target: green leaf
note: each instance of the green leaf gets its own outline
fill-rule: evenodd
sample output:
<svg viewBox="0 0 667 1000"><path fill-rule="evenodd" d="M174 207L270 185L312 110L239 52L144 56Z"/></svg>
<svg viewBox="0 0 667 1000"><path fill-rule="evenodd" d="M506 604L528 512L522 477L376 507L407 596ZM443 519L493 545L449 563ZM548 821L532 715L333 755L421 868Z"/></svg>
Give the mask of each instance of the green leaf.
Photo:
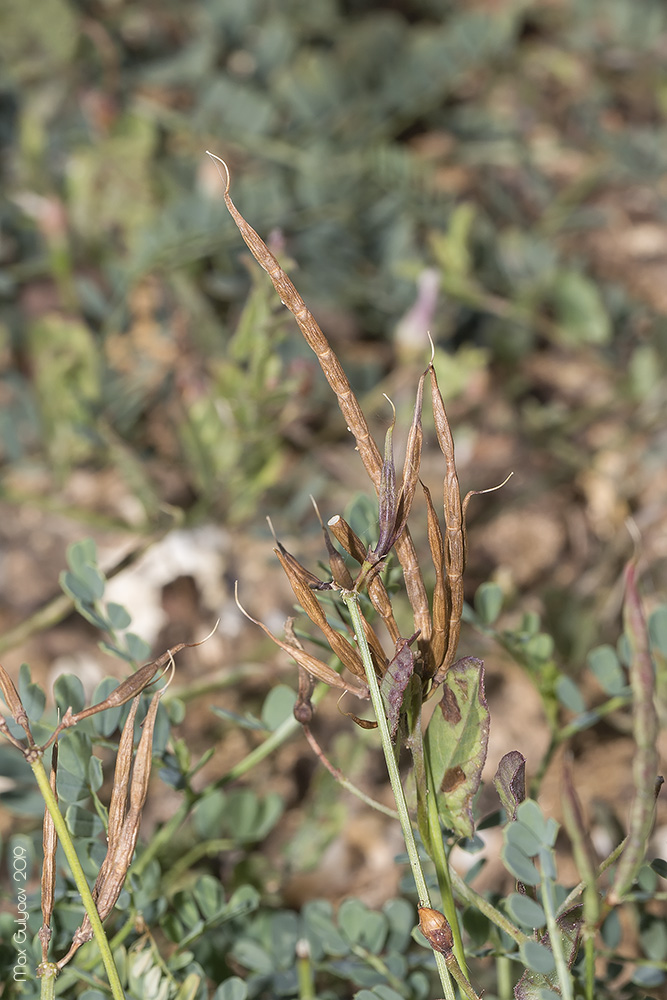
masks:
<svg viewBox="0 0 667 1000"><path fill-rule="evenodd" d="M555 966L552 952L546 946L533 941L522 942L520 950L523 959L526 966L533 971L545 975L550 973L554 970Z"/></svg>
<svg viewBox="0 0 667 1000"><path fill-rule="evenodd" d="M341 957L349 953L349 945L334 925L333 914L333 907L325 900L314 900L306 903L302 910L302 917L306 936L314 950L314 955L323 952L329 955Z"/></svg>
<svg viewBox="0 0 667 1000"><path fill-rule="evenodd" d="M487 752L489 728L489 714L484 691L484 669L482 661L472 657L467 657L455 663L449 671L443 684L442 698L431 719L426 734L425 746L432 770L437 790L441 793L438 800L439 812L444 825L462 837L471 837L474 832L472 802L481 782L481 776Z"/></svg>
<svg viewBox="0 0 667 1000"><path fill-rule="evenodd" d="M645 956L655 962L664 962L667 957L667 926L662 918L650 918L645 917L646 925L641 928L640 939Z"/></svg>
<svg viewBox="0 0 667 1000"><path fill-rule="evenodd" d="M474 597L474 604L478 615L485 625L493 625L497 619L501 611L503 602L503 594L502 590L498 584L491 582L484 582L478 588Z"/></svg>
<svg viewBox="0 0 667 1000"><path fill-rule="evenodd" d="M397 897L386 902L383 907L383 911L387 918L389 925L389 935L385 946L388 952L392 951L405 952L411 939L412 931L417 922L415 910L407 900Z"/></svg>
<svg viewBox="0 0 667 1000"><path fill-rule="evenodd" d="M239 963L250 971L262 975L268 975L274 971L274 964L271 956L256 942L248 938L240 938L234 942L231 951L231 956Z"/></svg>
<svg viewBox="0 0 667 1000"><path fill-rule="evenodd" d="M260 899L258 891L252 886L247 885L243 885L234 891L229 901L227 908L227 917L230 918L243 916L257 909L259 904Z"/></svg>
<svg viewBox="0 0 667 1000"><path fill-rule="evenodd" d="M551 824L545 817L538 803L533 799L527 799L517 808L517 820L535 835L543 845L549 846L553 846Z"/></svg>
<svg viewBox="0 0 667 1000"><path fill-rule="evenodd" d="M575 713L581 713L585 711L585 703L579 689L573 680L567 676L562 675L557 679L556 686L556 693L559 700L566 708Z"/></svg>
<svg viewBox="0 0 667 1000"><path fill-rule="evenodd" d="M563 271L558 274L551 290L551 302L555 312L556 318L566 342L574 344L606 344L611 336L611 324L599 292L594 283L583 275L575 271Z"/></svg>
<svg viewBox="0 0 667 1000"><path fill-rule="evenodd" d="M248 994L248 988L245 982L239 978L234 976L222 983L216 990L213 996L213 1000L247 1000Z"/></svg>
<svg viewBox="0 0 667 1000"><path fill-rule="evenodd" d="M649 634L652 646L658 650L667 657L667 606L661 605L653 610L648 619L648 626Z"/></svg>
<svg viewBox="0 0 667 1000"><path fill-rule="evenodd" d="M220 881L212 876L208 875L203 875L197 881L193 890L193 896L200 910L202 917L206 920L212 919L224 910L226 903Z"/></svg>
<svg viewBox="0 0 667 1000"><path fill-rule="evenodd" d="M123 630L130 626L132 620L131 616L124 606L113 602L106 603L106 613L113 630Z"/></svg>
<svg viewBox="0 0 667 1000"><path fill-rule="evenodd" d="M69 706L75 713L81 710L85 704L85 695L82 683L76 675L70 674L60 674L56 680L53 687L54 693L54 700L63 715Z"/></svg>
<svg viewBox="0 0 667 1000"><path fill-rule="evenodd" d="M18 692L29 719L30 723L37 723L41 718L43 714L46 702L46 695L39 685L31 681L31 675L29 666L24 663L20 665L18 685Z"/></svg>
<svg viewBox="0 0 667 1000"><path fill-rule="evenodd" d="M235 726L251 730L266 732L266 725L249 712L246 712L243 716L228 709L219 706L211 705L210 711L226 721L233 722Z"/></svg>
<svg viewBox="0 0 667 1000"><path fill-rule="evenodd" d="M618 909L612 909L604 921L601 928L601 935L606 947L612 950L616 949L621 942L623 934L618 912Z"/></svg>
<svg viewBox="0 0 667 1000"><path fill-rule="evenodd" d="M650 866L658 875L664 879L667 879L667 861L660 858L656 858L650 862Z"/></svg>
<svg viewBox="0 0 667 1000"><path fill-rule="evenodd" d="M195 829L201 839L215 839L221 836L223 821L226 811L226 794L220 790L214 790L213 792L205 795L198 801L193 810L193 821Z"/></svg>
<svg viewBox="0 0 667 1000"><path fill-rule="evenodd" d="M85 538L68 546L66 556L68 564L73 572L77 575L85 566L97 564L97 551L95 541L91 538Z"/></svg>
<svg viewBox="0 0 667 1000"><path fill-rule="evenodd" d="M76 802L88 797L89 793L88 779L89 775L89 762L92 755L90 739L80 731L70 730L61 737L59 745L57 787L59 796L67 802Z"/></svg>
<svg viewBox="0 0 667 1000"><path fill-rule="evenodd" d="M273 732L287 719L292 716L296 698L296 692L286 685L279 684L270 690L263 704L261 712L261 719L266 729Z"/></svg>
<svg viewBox="0 0 667 1000"><path fill-rule="evenodd" d="M373 997L378 997L382 1000L404 1000L403 996L385 984L379 984L373 988L371 995Z"/></svg>
<svg viewBox="0 0 667 1000"><path fill-rule="evenodd" d="M112 735L118 727L123 713L123 706L116 708L111 708L92 716L93 726L98 735L105 737ZM118 680L107 676L98 685L92 697L91 704L97 704L105 700L109 695L119 684Z"/></svg>
<svg viewBox="0 0 667 1000"><path fill-rule="evenodd" d="M588 666L606 693L612 696L620 693L627 688L627 679L614 648L609 645L602 645L590 651L587 658Z"/></svg>
<svg viewBox="0 0 667 1000"><path fill-rule="evenodd" d="M387 937L388 925L387 919L383 914L370 910L358 899L351 898L343 901L338 910L337 919L340 930L350 940L351 944L360 945L375 954L381 950Z"/></svg>
<svg viewBox="0 0 667 1000"><path fill-rule="evenodd" d="M67 809L65 813L65 819L70 832L75 838L92 839L97 837L103 832L104 827L99 817L95 814L75 804L71 804Z"/></svg>
<svg viewBox="0 0 667 1000"><path fill-rule="evenodd" d="M150 658L151 648L147 642L132 632L126 632L125 637L126 647L128 655L133 661L139 663Z"/></svg>
<svg viewBox="0 0 667 1000"><path fill-rule="evenodd" d="M530 859L518 848L510 844L505 843L501 851L501 856L504 863L508 870L514 875L516 879L530 886L538 886L541 881L541 877L540 873Z"/></svg>
<svg viewBox="0 0 667 1000"><path fill-rule="evenodd" d="M546 917L543 908L534 900L528 896L517 893L513 893L506 899L506 905L511 916L523 927L534 929L544 926L546 922Z"/></svg>

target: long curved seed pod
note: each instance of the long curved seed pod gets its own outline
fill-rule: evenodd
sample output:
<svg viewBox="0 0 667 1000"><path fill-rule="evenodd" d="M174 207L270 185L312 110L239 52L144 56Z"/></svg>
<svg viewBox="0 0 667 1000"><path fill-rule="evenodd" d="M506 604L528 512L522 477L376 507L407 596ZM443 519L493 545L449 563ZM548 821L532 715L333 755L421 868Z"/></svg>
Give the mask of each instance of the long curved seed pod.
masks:
<svg viewBox="0 0 667 1000"><path fill-rule="evenodd" d="M429 489L422 482L422 486L427 506L427 533L431 555L435 571L435 578L432 601L432 611L433 631L428 652L428 661L425 665L427 676L434 677L442 665L446 655L450 614L444 564L444 545L440 526Z"/></svg>
<svg viewBox="0 0 667 1000"><path fill-rule="evenodd" d="M454 444L433 365L428 368L431 378L432 398L434 421L438 442L445 459L444 495L445 543L445 569L448 593L449 617L446 651L441 670L446 669L454 660L459 639L463 606L463 582L462 577L465 560L465 548L462 506L458 479L455 462Z"/></svg>
<svg viewBox="0 0 667 1000"><path fill-rule="evenodd" d="M266 245L237 209L230 196L230 175L227 165L220 157L208 151L208 155L224 169L224 201L243 239L260 266L267 272L284 305L292 312L306 341L315 354L325 376L337 398L339 406L349 428L354 436L361 460L377 492L380 486L382 467L382 456L371 434L363 412L340 363L319 326L290 279ZM425 587L413 543L407 527L396 543L396 552L403 569L407 595L413 610L415 624L424 640L430 638L430 617L423 609L428 607Z"/></svg>
<svg viewBox="0 0 667 1000"><path fill-rule="evenodd" d="M56 855L58 839L51 814L46 807L43 823L43 862L41 880L41 905L43 922L38 935L41 943L42 953L42 963L48 963L48 945L52 935L51 924L51 918L53 911L56 876ZM56 778L57 774L58 743L53 746L51 761L51 767L49 783L57 802Z"/></svg>
<svg viewBox="0 0 667 1000"><path fill-rule="evenodd" d="M16 687L12 679L5 669L0 664L0 691L6 704L10 711L15 722L23 728L27 735L30 746L34 746L34 741L30 732L28 717Z"/></svg>
<svg viewBox="0 0 667 1000"><path fill-rule="evenodd" d="M617 904L629 890L644 859L649 838L655 817L656 801L663 780L658 774L660 765L657 743L659 732L659 720L655 705L655 672L651 656L648 628L637 586L636 564L632 560L625 568L625 594L623 614L625 631L630 649L630 675L633 697L633 735L637 747L633 762L634 795L630 811L627 844L618 864L608 900L612 905Z"/></svg>
<svg viewBox="0 0 667 1000"><path fill-rule="evenodd" d="M357 697L368 700L369 696L368 688L355 680L343 678L327 664L308 653L280 639L272 633L270 629L260 621L255 619L244 609L236 594L236 602L239 609L250 621L259 626L272 641L294 659L297 665L301 666L319 680L333 687L351 692Z"/></svg>
<svg viewBox="0 0 667 1000"><path fill-rule="evenodd" d="M118 747L108 818L107 853L99 871L92 893L94 901L98 899L100 888L105 879L110 862L114 855L121 833L126 813L130 773L132 763L135 719L141 696L136 696L133 702L122 732Z"/></svg>
<svg viewBox="0 0 667 1000"><path fill-rule="evenodd" d="M313 590L299 572L302 568L295 559L279 549L274 549L283 568L297 600L304 611L310 619L322 632L332 650L346 668L359 677L364 677L365 673L361 659L357 651L343 635L331 626Z"/></svg>
<svg viewBox="0 0 667 1000"><path fill-rule="evenodd" d="M135 849L151 772L153 733L160 700L165 688L153 695L143 725L142 733L135 757L129 794L129 808L124 818L112 852L110 844L103 880L97 889L96 907L101 920L105 920L115 905L125 882ZM92 938L92 928L87 915L73 937L72 947L61 963L69 959L74 949Z"/></svg>

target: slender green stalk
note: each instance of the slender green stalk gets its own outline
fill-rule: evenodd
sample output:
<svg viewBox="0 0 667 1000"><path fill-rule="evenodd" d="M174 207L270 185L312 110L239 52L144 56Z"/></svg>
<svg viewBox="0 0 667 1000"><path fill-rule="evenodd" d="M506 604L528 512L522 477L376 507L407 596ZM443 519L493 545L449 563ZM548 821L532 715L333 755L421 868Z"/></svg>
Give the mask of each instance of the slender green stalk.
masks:
<svg viewBox="0 0 667 1000"><path fill-rule="evenodd" d="M70 834L51 787L41 757L29 762L49 812L53 820L57 835L66 857L84 907L90 921L94 936L103 960L114 1000L125 1000L123 991L111 950L84 873L75 850Z"/></svg>
<svg viewBox="0 0 667 1000"><path fill-rule="evenodd" d="M55 982L58 975L58 967L54 962L44 963L40 966L41 983L40 988L40 1000L55 1000Z"/></svg>
<svg viewBox="0 0 667 1000"><path fill-rule="evenodd" d="M609 867L614 864L625 848L627 841L627 837L616 846L616 847L606 859L601 863L596 872L596 880L600 878ZM570 908L585 888L586 884L585 881L581 881L578 885L574 887L566 898L558 908L556 916L560 916Z"/></svg>
<svg viewBox="0 0 667 1000"><path fill-rule="evenodd" d="M466 977L468 976L467 967L456 907L452 891L449 864L443 841L431 764L431 757L427 752L426 757L427 787L427 811L431 848L433 852L432 859L435 865L444 913L449 923L452 932L454 952L461 970Z"/></svg>
<svg viewBox="0 0 667 1000"><path fill-rule="evenodd" d="M553 893L553 884L549 878L543 876L541 888L541 895L542 903L546 916L549 939L554 960L560 989L563 1000L573 1000L572 985L572 980L563 951L561 933L557 924Z"/></svg>
<svg viewBox="0 0 667 1000"><path fill-rule="evenodd" d="M449 872L453 889L460 900L478 910L483 914L494 924L503 931L519 945L532 938L528 935L516 928L506 915L494 907L492 903L466 883L464 879L452 867Z"/></svg>
<svg viewBox="0 0 667 1000"><path fill-rule="evenodd" d="M418 895L420 906L431 907L430 897L421 864L416 843L385 714L381 695L364 630L357 595L353 592L343 592L342 597L349 610L356 635L357 642L364 665L372 702L377 721L390 782L396 803L401 827ZM442 986L447 1000L454 1000L454 993L451 980L444 957L440 952L433 950Z"/></svg>
<svg viewBox="0 0 667 1000"><path fill-rule="evenodd" d="M217 781L214 787L221 787L242 776L267 757L294 733L301 728L301 724L291 715L265 740ZM330 689L327 684L319 682L314 691L311 700L316 706Z"/></svg>
<svg viewBox="0 0 667 1000"><path fill-rule="evenodd" d="M296 956L297 978L299 994L299 1000L315 1000L316 997L314 979L313 968L310 955L310 948L307 939L300 939L296 944Z"/></svg>
<svg viewBox="0 0 667 1000"><path fill-rule="evenodd" d="M512 1000L512 985L511 962L507 956L503 955L496 958L496 973L497 991L499 1000Z"/></svg>

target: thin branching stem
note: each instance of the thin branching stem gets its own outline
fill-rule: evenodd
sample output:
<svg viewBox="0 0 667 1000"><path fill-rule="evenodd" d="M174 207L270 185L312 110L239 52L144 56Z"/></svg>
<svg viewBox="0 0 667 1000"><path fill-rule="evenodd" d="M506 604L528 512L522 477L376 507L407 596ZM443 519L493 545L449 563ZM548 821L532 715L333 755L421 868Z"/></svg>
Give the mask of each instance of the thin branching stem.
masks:
<svg viewBox="0 0 667 1000"><path fill-rule="evenodd" d="M427 753L427 806L429 833L432 852L432 859L435 865L442 902L443 910L451 928L453 940L453 948L460 968L466 977L468 976L467 967L456 907L452 891L449 864L444 845L438 812L437 801L431 766L431 756Z"/></svg>
<svg viewBox="0 0 667 1000"><path fill-rule="evenodd" d="M421 907L431 907L430 898L419 856L412 825L385 714L381 695L363 625L357 594L353 592L342 592L343 599L349 611L355 631L357 642L365 670L372 702L378 725L389 778L396 804L400 823ZM442 986L447 1000L454 1000L454 990L444 957L440 952L433 950Z"/></svg>
<svg viewBox="0 0 667 1000"><path fill-rule="evenodd" d="M114 1000L125 1000L123 991L110 947L89 886L74 847L68 828L51 787L40 757L29 762L54 824L58 838L66 857L85 910L90 922L95 939L101 954Z"/></svg>

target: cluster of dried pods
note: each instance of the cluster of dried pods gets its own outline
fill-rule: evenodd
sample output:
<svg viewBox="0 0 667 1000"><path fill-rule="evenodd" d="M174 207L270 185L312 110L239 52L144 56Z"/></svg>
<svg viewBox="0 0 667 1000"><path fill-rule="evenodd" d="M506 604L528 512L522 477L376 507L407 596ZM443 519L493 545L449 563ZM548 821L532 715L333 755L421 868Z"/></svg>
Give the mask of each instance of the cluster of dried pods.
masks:
<svg viewBox="0 0 667 1000"><path fill-rule="evenodd" d="M421 678L423 697L429 697L436 691L456 657L463 606L463 574L466 556L465 512L473 490L461 501L452 435L432 361L419 380L412 423L409 431L401 485L397 486L392 443L394 422L387 432L383 457L371 434L365 416L335 353L293 284L265 243L243 218L230 197L230 175L224 160L208 153L223 168L224 201L250 252L269 276L284 305L292 312L307 343L313 350L340 406L366 471L378 494L379 536L376 547L367 549L346 521L337 514L323 527L332 580L322 581L304 567L278 542L275 550L300 606L324 635L331 649L353 678L342 678L336 671L292 642L281 641L261 623L255 622L310 675L363 698L369 695L361 660L354 644L329 623L315 593L324 589L365 590L395 649L394 659L389 659L375 630L365 621L364 628L378 677L383 678L397 658L410 656L411 670ZM421 483L426 502L428 539L435 573L433 596L430 603L407 522L418 485L423 434L421 420L425 377L429 376L435 431L445 461L443 533L428 487ZM388 594L378 573L392 548L399 559L414 620L414 633L411 638L401 637ZM329 531L360 568L354 579L339 552L334 548ZM297 715L309 716L299 696ZM308 690L304 681L299 691ZM415 642L415 652L408 649Z"/></svg>
<svg viewBox="0 0 667 1000"><path fill-rule="evenodd" d="M10 730L7 721L0 715L0 731L23 755L29 763L38 760L53 744L49 784L57 802L58 738L62 731L91 716L133 701L119 740L112 791L108 812L107 851L92 891L93 899L101 921L110 914L121 892L134 852L151 773L153 735L160 698L166 688L162 688L153 695L142 725L142 731L136 751L134 745L134 727L141 694L167 670L174 667L173 655L182 649L200 643L180 643L155 660L144 665L124 680L103 700L76 713L70 708L45 744L37 745L30 728L28 716L15 685L6 670L0 665L0 691L13 719L24 731L25 739L18 739ZM57 835L52 815L46 808L43 825L43 861L41 883L41 898L43 923L39 933L42 949L42 968L47 966L55 892ZM93 932L88 915L75 933L69 951L55 964L59 971L67 964L81 945L92 938Z"/></svg>

